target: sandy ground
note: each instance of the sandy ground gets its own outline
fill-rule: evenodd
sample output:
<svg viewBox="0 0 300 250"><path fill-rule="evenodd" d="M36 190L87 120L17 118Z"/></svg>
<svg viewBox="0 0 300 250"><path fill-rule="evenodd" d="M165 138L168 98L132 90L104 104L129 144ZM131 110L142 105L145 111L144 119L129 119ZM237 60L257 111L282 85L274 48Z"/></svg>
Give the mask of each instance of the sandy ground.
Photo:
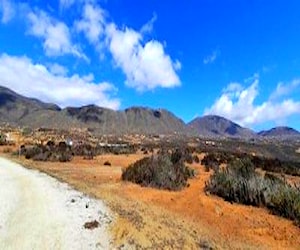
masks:
<svg viewBox="0 0 300 250"><path fill-rule="evenodd" d="M22 249L26 250L39 249L109 249L111 240L106 227L112 222L112 217L107 207L101 201L93 199L79 192L72 189L66 184L60 183L55 179L37 171L25 169L22 166L0 157L0 249ZM84 223L97 220L101 225L93 230L84 228Z"/></svg>
<svg viewBox="0 0 300 250"><path fill-rule="evenodd" d="M190 165L197 171L197 176L189 182L190 186L178 192L172 192L140 187L140 186L120 180L122 169L139 159L145 157L141 154L132 155L107 155L99 156L92 160L84 160L80 157L76 157L69 163L37 162L14 158L15 161L21 162L29 168L39 169L69 184L82 192L104 200L115 215L115 220L109 227L115 249L191 249L300 249L300 229L289 220L270 214L266 209L229 203L218 197L205 194L203 190L205 183L209 178L211 173L204 172L204 167L199 164ZM112 167L103 166L104 161L111 161Z"/></svg>

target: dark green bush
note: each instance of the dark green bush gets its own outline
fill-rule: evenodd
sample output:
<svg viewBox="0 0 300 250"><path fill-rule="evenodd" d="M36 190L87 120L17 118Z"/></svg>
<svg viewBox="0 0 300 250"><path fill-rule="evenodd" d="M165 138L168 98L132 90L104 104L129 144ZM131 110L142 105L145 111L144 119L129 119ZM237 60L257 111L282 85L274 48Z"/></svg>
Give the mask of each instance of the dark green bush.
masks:
<svg viewBox="0 0 300 250"><path fill-rule="evenodd" d="M142 186L147 186L156 188L160 189L175 190L179 190L187 186L187 180L194 176L194 171L191 169L185 166L181 160L178 161L179 158L168 154L162 154L157 156L147 157L142 159L131 165L123 172L122 176L122 180L130 181L138 184ZM172 162L172 158L173 160L175 163Z"/></svg>

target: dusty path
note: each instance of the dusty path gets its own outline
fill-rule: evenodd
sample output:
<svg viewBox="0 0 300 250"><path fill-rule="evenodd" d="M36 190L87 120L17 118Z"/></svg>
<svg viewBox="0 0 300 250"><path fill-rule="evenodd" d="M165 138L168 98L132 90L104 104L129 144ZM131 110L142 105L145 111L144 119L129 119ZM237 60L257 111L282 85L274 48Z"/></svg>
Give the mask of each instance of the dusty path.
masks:
<svg viewBox="0 0 300 250"><path fill-rule="evenodd" d="M39 172L26 169L19 165L3 158L0 158L0 249L106 249L110 249L110 238L107 229L108 224L112 222L112 218L108 210L102 202L88 197L79 192L73 190L67 185L59 182L53 178ZM95 220L99 221L99 227L92 230L84 228L84 224Z"/></svg>

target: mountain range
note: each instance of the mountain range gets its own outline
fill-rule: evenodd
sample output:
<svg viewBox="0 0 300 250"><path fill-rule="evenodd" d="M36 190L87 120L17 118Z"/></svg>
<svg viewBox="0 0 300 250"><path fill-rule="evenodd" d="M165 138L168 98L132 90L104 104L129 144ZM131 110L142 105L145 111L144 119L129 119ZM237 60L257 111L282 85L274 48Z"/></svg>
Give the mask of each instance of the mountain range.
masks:
<svg viewBox="0 0 300 250"><path fill-rule="evenodd" d="M29 127L34 128L53 128L57 129L84 128L88 129L96 134L145 134L186 135L194 135L211 138L230 137L242 138L246 139L253 138L300 138L300 133L294 129L287 127L279 127L257 133L220 116L210 115L196 118L187 124L181 119L177 117L172 113L164 109L154 109L143 107L131 107L121 111L117 111L92 105L77 107L71 107L61 108L55 104L45 103L39 100L23 96L7 88L0 86L0 123L8 123L13 126Z"/></svg>

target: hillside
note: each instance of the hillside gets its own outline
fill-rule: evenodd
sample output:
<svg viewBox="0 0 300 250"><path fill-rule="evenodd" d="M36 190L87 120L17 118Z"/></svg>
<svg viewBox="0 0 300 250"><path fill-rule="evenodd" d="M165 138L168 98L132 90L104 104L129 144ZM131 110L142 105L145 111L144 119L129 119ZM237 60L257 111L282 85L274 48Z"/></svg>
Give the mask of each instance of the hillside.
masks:
<svg viewBox="0 0 300 250"><path fill-rule="evenodd" d="M163 109L153 109L141 107L134 107L126 109L122 111L115 111L110 109L99 107L95 105L89 105L81 107L67 107L63 109L54 104L44 103L36 99L28 98L20 95L4 87L0 87L0 122L6 122L16 126L26 126L34 128L42 127L47 128L67 129L71 127L74 128L88 128L98 134L107 133L119 134L124 133L135 134L133 133L148 134L188 134L189 130L183 121L168 111Z"/></svg>
<svg viewBox="0 0 300 250"><path fill-rule="evenodd" d="M283 126L279 126L281 127L276 127L269 130L265 130L258 133L259 135L264 137L267 138L285 139L294 138L300 138L300 132L292 128Z"/></svg>
<svg viewBox="0 0 300 250"><path fill-rule="evenodd" d="M182 120L167 110L163 109L153 109L145 107L131 107L124 110L118 111L93 105L88 105L80 107L67 107L62 109L57 104L46 103L36 99L23 96L7 88L0 86L0 123L8 123L13 126L29 127L34 128L47 128L62 129L77 128L88 129L95 134L113 134L118 135L126 133L129 134L141 134L188 135L195 135L205 137L218 138L229 137L246 139L253 138L282 140L300 138L300 132L292 128L286 127L277 127L269 130L256 133L233 122L220 116L210 115L196 118L187 124Z"/></svg>
<svg viewBox="0 0 300 250"><path fill-rule="evenodd" d="M231 137L248 138L252 138L257 136L254 132L249 129L241 127L241 126L229 120L219 116L213 115L209 115L205 116L196 118L187 125L192 129L196 130L197 132L200 136L209 137Z"/></svg>

